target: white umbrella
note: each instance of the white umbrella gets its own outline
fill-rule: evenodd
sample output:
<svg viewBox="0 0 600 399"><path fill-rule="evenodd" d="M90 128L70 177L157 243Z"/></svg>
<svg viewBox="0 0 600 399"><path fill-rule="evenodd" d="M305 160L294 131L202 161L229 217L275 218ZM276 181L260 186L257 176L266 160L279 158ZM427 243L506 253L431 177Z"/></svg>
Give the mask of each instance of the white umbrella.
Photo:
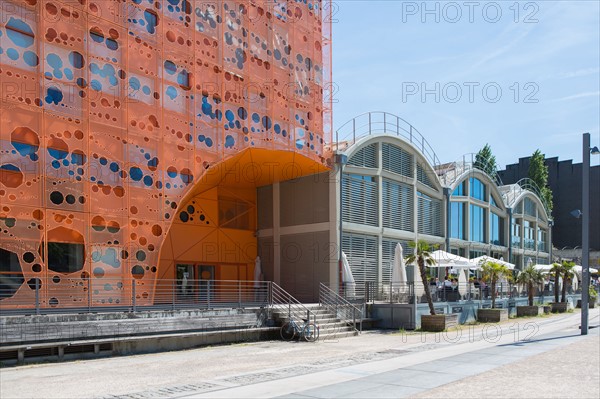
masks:
<svg viewBox="0 0 600 399"><path fill-rule="evenodd" d="M578 285L579 281L583 282L583 280L582 276L583 270L582 266L578 265L575 265L573 269L575 275L573 281L573 290L577 290ZM598 269L593 268L589 266L589 273L598 273Z"/></svg>
<svg viewBox="0 0 600 399"><path fill-rule="evenodd" d="M467 292L467 286L468 282L467 278L466 273L468 273L468 270L462 270L462 269L458 271L458 277L459 291L461 295L465 295Z"/></svg>
<svg viewBox="0 0 600 399"><path fill-rule="evenodd" d="M552 264L548 265L542 264L537 264L533 266L535 269L545 273L549 272L552 268L553 266Z"/></svg>
<svg viewBox="0 0 600 399"><path fill-rule="evenodd" d="M342 251L342 280L345 286L346 290L346 296L351 297L355 297L355 280L352 273L346 254Z"/></svg>
<svg viewBox="0 0 600 399"><path fill-rule="evenodd" d="M580 276L582 275L583 268L579 265L575 265L572 270ZM589 273L598 273L598 269L597 269L590 267L589 268Z"/></svg>
<svg viewBox="0 0 600 399"><path fill-rule="evenodd" d="M257 288L261 286L260 281L262 281L262 273L261 260L259 256L257 256L255 260L254 277L254 286Z"/></svg>
<svg viewBox="0 0 600 399"><path fill-rule="evenodd" d="M470 260L468 261L472 263L471 264L476 266L476 268L480 268L481 265L489 261L495 262L503 265L507 267L508 269L513 270L515 267L515 265L511 263L505 261L501 259L496 259L491 257L487 255L484 255Z"/></svg>
<svg viewBox="0 0 600 399"><path fill-rule="evenodd" d="M392 267L392 275L391 277L392 289L394 285L400 288L400 291L404 292L404 290L407 280L406 269L403 260L403 249L399 242L395 248L395 252Z"/></svg>
<svg viewBox="0 0 600 399"><path fill-rule="evenodd" d="M407 266L413 266L412 281L414 289L414 295L418 298L425 294L424 293L424 288L422 280L420 274L419 266L418 265L415 256L415 261L411 263L406 265ZM432 267L437 267L437 265L433 265Z"/></svg>
<svg viewBox="0 0 600 399"><path fill-rule="evenodd" d="M433 267L467 268L472 266L468 259L442 250L437 250L430 253L431 257L435 260L436 264L430 267Z"/></svg>

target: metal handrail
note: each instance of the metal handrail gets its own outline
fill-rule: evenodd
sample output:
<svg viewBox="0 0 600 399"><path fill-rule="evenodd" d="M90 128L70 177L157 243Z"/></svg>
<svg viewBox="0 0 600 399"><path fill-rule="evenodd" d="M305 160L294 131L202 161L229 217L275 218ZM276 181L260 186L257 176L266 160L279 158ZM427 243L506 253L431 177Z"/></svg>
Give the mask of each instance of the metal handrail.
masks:
<svg viewBox="0 0 600 399"><path fill-rule="evenodd" d="M439 159L432 147L424 137L418 130L405 120L396 115L380 111L374 111L361 114L346 122L336 130L335 150L340 151L341 143L346 143L348 147L355 143L360 137L378 134L394 134L403 138L415 147L424 156L434 169L440 165ZM344 130L348 127L348 131Z"/></svg>
<svg viewBox="0 0 600 399"><path fill-rule="evenodd" d="M269 310L278 309L286 309L289 317L299 322L303 318L316 322L316 315L289 293L275 283L270 281L163 279L155 281L152 288L140 280L106 277L98 278L67 276L49 276L26 280L22 274L15 274L11 276L0 275L0 310L4 314L30 314L104 312L128 312L164 310L263 307Z"/></svg>
<svg viewBox="0 0 600 399"><path fill-rule="evenodd" d="M491 164L483 165L481 168L476 159L476 153L469 153L463 155L459 160L447 164L445 168L440 168L437 172L440 177L440 179L445 187L450 187L467 172L474 170L477 170L485 174L499 186L503 185L496 166Z"/></svg>
<svg viewBox="0 0 600 399"><path fill-rule="evenodd" d="M300 324L299 322L303 319L312 320L316 324L316 315L307 308L299 301L277 284L274 282L270 282L270 292L269 305L271 309L287 309L288 314L288 318L293 319Z"/></svg>
<svg viewBox="0 0 600 399"><path fill-rule="evenodd" d="M542 196L540 187L532 179L526 178L522 178L514 184L504 186L499 189L503 192L502 193L503 200L507 206L512 207L514 206L516 201L521 195L523 193L527 191L531 192L537 196L541 202L548 218L552 217L551 216L549 205L543 196Z"/></svg>
<svg viewBox="0 0 600 399"><path fill-rule="evenodd" d="M166 310L261 307L270 306L271 288L269 281L166 279L156 280L152 286L136 278L105 277L95 278L56 274L49 276L44 276L28 279L23 274L15 274L10 276L0 275L0 311L4 314L31 314L103 312L128 312Z"/></svg>
<svg viewBox="0 0 600 399"><path fill-rule="evenodd" d="M358 332L362 332L363 310L356 307L341 296L322 283L320 283L319 294L319 304L335 314L344 322L348 324L352 323L354 329ZM359 330L356 327L356 319L357 313L360 319ZM350 318L350 312L352 313Z"/></svg>

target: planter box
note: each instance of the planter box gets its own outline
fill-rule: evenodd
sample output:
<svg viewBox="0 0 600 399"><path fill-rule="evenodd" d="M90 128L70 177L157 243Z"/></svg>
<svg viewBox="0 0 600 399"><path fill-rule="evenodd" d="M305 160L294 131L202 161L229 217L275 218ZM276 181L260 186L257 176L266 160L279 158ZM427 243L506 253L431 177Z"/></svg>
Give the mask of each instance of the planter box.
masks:
<svg viewBox="0 0 600 399"><path fill-rule="evenodd" d="M516 307L517 313L517 317L532 316L536 316L540 315L544 311L544 307L540 306L518 306Z"/></svg>
<svg viewBox="0 0 600 399"><path fill-rule="evenodd" d="M477 309L477 320L480 322L498 322L508 320L508 309Z"/></svg>
<svg viewBox="0 0 600 399"><path fill-rule="evenodd" d="M568 304L567 302L561 303L563 302L557 303L556 302L550 304L552 313L563 313L567 312L568 308Z"/></svg>
<svg viewBox="0 0 600 399"><path fill-rule="evenodd" d="M452 327L458 326L458 314L441 314L439 315L421 315L421 330L425 331L434 332L440 332Z"/></svg>
<svg viewBox="0 0 600 399"><path fill-rule="evenodd" d="M595 300L593 301L590 299L588 303L589 306L587 307L591 308L595 308ZM581 308L581 299L579 299L576 306L577 308Z"/></svg>
<svg viewBox="0 0 600 399"><path fill-rule="evenodd" d="M544 304L543 309L544 314L550 314L551 312L552 307L549 305L545 305Z"/></svg>

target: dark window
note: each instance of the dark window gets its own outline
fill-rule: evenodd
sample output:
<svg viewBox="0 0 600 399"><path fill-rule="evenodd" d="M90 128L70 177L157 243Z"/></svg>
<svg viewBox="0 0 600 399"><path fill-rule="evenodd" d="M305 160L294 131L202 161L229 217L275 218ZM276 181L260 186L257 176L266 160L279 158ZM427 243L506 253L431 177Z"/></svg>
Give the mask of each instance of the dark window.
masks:
<svg viewBox="0 0 600 399"><path fill-rule="evenodd" d="M11 251L0 248L0 300L6 298L12 297L16 291L20 288L24 281L21 268L17 254Z"/></svg>
<svg viewBox="0 0 600 399"><path fill-rule="evenodd" d="M219 197L219 227L243 230L255 230L255 216L254 218L255 207L251 204L245 201L239 199L223 197Z"/></svg>
<svg viewBox="0 0 600 399"><path fill-rule="evenodd" d="M48 248L47 259L43 251L44 245L42 244L41 248L42 256L46 263L49 270L60 273L72 273L82 270L85 262L85 251L84 244L55 242L48 242Z"/></svg>

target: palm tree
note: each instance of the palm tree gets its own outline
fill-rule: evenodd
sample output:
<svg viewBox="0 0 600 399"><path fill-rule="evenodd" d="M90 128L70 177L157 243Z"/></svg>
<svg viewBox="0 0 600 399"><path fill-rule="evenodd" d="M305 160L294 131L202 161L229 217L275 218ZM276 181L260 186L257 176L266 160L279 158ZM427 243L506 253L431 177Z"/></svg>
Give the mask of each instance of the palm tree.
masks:
<svg viewBox="0 0 600 399"><path fill-rule="evenodd" d="M419 241L409 243L410 247L415 250L413 253L405 257L405 264L416 264L418 265L426 297L429 307L431 315L435 315L435 312L426 272L426 266L432 266L436 263L429 252L432 248L428 243L423 240L417 240Z"/></svg>
<svg viewBox="0 0 600 399"><path fill-rule="evenodd" d="M562 276L563 280L562 289L562 295L561 302L566 302L566 295L567 281L571 278L573 277L574 273L573 269L575 265L575 263L571 261L563 261L562 264Z"/></svg>
<svg viewBox="0 0 600 399"><path fill-rule="evenodd" d="M512 277L511 270L504 265L497 262L491 261L485 261L481 267L484 280L489 281L491 287L492 299L492 310L495 306L496 292L496 285L497 281L504 277L508 279Z"/></svg>
<svg viewBox="0 0 600 399"><path fill-rule="evenodd" d="M549 272L554 275L554 291L555 303L559 303L559 281L561 274L562 276L563 269L562 264L558 263L553 263L551 268Z"/></svg>
<svg viewBox="0 0 600 399"><path fill-rule="evenodd" d="M529 306L533 306L534 286L543 283L544 279L543 273L535 268L532 264L520 272L516 279L517 283L527 285L528 298Z"/></svg>

